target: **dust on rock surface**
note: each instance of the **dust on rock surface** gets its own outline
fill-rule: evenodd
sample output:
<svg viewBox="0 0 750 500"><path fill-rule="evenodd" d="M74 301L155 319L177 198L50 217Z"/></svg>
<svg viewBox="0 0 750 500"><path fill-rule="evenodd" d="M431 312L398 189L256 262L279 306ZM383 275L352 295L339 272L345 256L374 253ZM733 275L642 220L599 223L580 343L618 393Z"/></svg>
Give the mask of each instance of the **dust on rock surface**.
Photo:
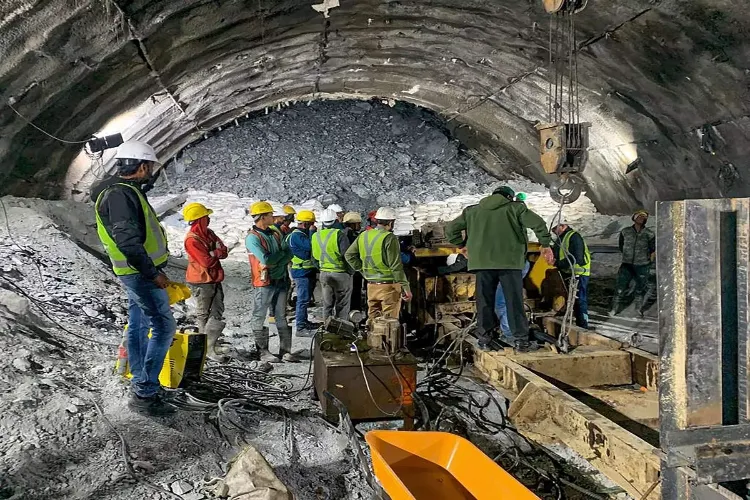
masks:
<svg viewBox="0 0 750 500"><path fill-rule="evenodd" d="M113 362L126 320L126 295L95 249L67 233L67 222L80 230L75 234L86 239L80 229L92 226L92 209L82 204L4 198L0 232L0 347L7 355L0 358L0 497L18 499L99 499L168 498L134 481L125 468L118 432L128 443L129 459L137 474L169 492L178 480L185 498L211 498L211 478L223 476L227 464L247 439L269 459L279 476L300 499L317 499L316 488L322 487L335 498L358 498L368 488L355 467L347 442L340 432L314 416L297 413L292 407L286 415L265 411L252 412L226 411L227 418L254 432L243 432L207 413L181 411L174 417L150 419L134 413L127 408L128 386L113 371ZM241 278L231 278L227 285L238 297L247 293L244 272ZM167 273L179 281L184 273L178 260ZM286 423L293 437L293 455L282 437ZM313 405L305 395L296 407L309 408ZM107 422L98 413L94 401L103 410ZM236 304L246 306L247 297ZM301 363L297 371L307 370Z"/></svg>
<svg viewBox="0 0 750 500"><path fill-rule="evenodd" d="M231 192L246 198L282 199L296 204L316 197L324 204L338 203L354 210L365 211L381 205L402 205L404 200L427 202L463 194L473 194L496 179L476 165L441 128L439 118L429 111L401 102L392 108L379 102L333 101L316 101L307 105L301 103L243 122L237 127L229 127L216 135L185 149L167 171L168 181L157 188L157 193L178 192L200 189L215 192Z"/></svg>

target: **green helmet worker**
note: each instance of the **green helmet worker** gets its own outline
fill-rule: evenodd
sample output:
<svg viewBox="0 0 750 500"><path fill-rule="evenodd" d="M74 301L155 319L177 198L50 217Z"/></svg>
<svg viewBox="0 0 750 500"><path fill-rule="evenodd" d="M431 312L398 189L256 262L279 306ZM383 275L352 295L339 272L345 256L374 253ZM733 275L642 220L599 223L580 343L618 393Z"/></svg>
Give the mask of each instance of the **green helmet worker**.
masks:
<svg viewBox="0 0 750 500"><path fill-rule="evenodd" d="M377 221L377 226L371 230L361 233L345 253L345 257L350 266L356 271L360 272L367 281L368 315L370 319L380 316L395 318L399 317L402 299L407 302L411 300L412 294L404 269L402 260L399 240L392 232L397 214L395 209L388 207L380 207L374 216Z"/></svg>
<svg viewBox="0 0 750 500"><path fill-rule="evenodd" d="M585 241L579 233L565 223L560 223L551 230L558 236L553 249L556 260L556 266L567 283L574 275L577 282L577 297L574 303L574 313L577 326L588 329L588 284L591 271L591 255Z"/></svg>
<svg viewBox="0 0 750 500"><path fill-rule="evenodd" d="M175 412L174 408L161 400L158 394L160 386L158 377L176 330L176 324L170 308L167 288L169 281L163 270L169 258L166 235L141 186L149 183L158 160L153 147L142 141L125 141L117 150L115 157L116 174L92 186L91 198L94 202L98 235L112 263L113 271L127 290L130 305L127 338L128 360L133 377L131 381L132 393L128 404L133 410L150 415L161 415ZM148 336L149 322L152 328L152 336Z"/></svg>
<svg viewBox="0 0 750 500"><path fill-rule="evenodd" d="M533 212L523 203L515 201L515 191L508 186L500 186L490 195L480 200L478 204L467 207L460 216L446 225L445 234L449 242L460 247L468 260L468 272L474 272L476 277L477 325L477 335L480 349L490 350L490 342L499 325L495 309L498 285L501 285L507 306L509 324L515 350L526 352L535 349L529 338L529 328L524 309L523 294L523 270L526 264L527 248L527 228L533 231L542 247L541 255L550 265L555 260L550 247L552 240L547 225L541 217ZM502 235L502 237L491 237L491 235Z"/></svg>

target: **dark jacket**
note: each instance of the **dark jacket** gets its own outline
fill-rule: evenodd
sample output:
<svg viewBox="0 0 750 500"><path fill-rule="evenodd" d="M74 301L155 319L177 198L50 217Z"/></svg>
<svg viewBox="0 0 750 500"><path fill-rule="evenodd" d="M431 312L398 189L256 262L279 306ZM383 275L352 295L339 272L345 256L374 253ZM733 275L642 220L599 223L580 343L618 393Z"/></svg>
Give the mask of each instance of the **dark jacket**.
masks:
<svg viewBox="0 0 750 500"><path fill-rule="evenodd" d="M437 273L440 275L444 275L466 271L468 264L468 260L461 254L459 254L456 260L453 264L444 266L439 266L437 269Z"/></svg>
<svg viewBox="0 0 750 500"><path fill-rule="evenodd" d="M121 186L108 187L117 183L121 183L130 185L141 191L141 185L136 182L115 177L110 177L93 185L91 191L91 199L95 204L101 192L107 190L99 205L98 212L105 229L115 242L118 248L126 258L129 265L135 269L146 279L154 279L159 273L143 246L146 239L146 227L145 218L139 197L132 189Z"/></svg>
<svg viewBox="0 0 750 500"><path fill-rule="evenodd" d="M570 238L568 248L568 252L571 256L571 260L574 259L574 264L582 265L585 261L585 245L582 237L579 233L575 232ZM570 274L570 263L567 258L561 259L559 258L560 244L568 233L574 230L569 227L563 234L559 235L559 240L555 242L553 250L556 261L556 266L559 270Z"/></svg>
<svg viewBox="0 0 750 500"><path fill-rule="evenodd" d="M522 202L513 202L501 195L491 195L481 200L478 205L467 207L459 217L446 226L446 235L450 243L461 246L465 245L468 251L468 271L487 269L513 269L522 270L525 264L527 251L527 241L526 228L533 230L543 248L551 245L551 237L544 220L532 211ZM461 232L465 230L467 235L466 242L462 237Z"/></svg>
<svg viewBox="0 0 750 500"><path fill-rule="evenodd" d="M651 254L656 251L656 246L655 236L652 230L644 226L639 233L636 231L634 225L623 229L620 234L619 239L619 247L622 254L622 263L636 265L651 265Z"/></svg>

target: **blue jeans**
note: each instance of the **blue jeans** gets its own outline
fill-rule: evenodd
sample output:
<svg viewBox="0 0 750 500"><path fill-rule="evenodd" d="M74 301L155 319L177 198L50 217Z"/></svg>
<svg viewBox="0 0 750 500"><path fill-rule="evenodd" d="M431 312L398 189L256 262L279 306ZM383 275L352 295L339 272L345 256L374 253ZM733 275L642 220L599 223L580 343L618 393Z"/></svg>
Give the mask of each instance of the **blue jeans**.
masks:
<svg viewBox="0 0 750 500"><path fill-rule="evenodd" d="M577 300L574 305L574 313L576 321L576 325L583 328L588 328L589 324L588 303L588 285L590 276L578 276Z"/></svg>
<svg viewBox="0 0 750 500"><path fill-rule="evenodd" d="M296 313L295 318L297 329L305 328L305 326L309 324L308 315L308 306L314 290L316 282L315 274L312 273L303 277L296 277L295 280L297 291Z"/></svg>
<svg viewBox="0 0 750 500"><path fill-rule="evenodd" d="M251 325L257 350L268 350L269 342L269 330L263 326L265 321L267 311L276 318L275 324L279 334L281 349L290 352L291 346L291 332L286 321L286 302L289 285L287 278L283 278L279 280L273 280L269 286L254 288L254 301Z"/></svg>
<svg viewBox="0 0 750 500"><path fill-rule="evenodd" d="M150 397L155 395L160 387L158 377L163 366L164 360L173 340L176 329L176 323L171 311L166 290L159 288L150 280L145 279L139 274L119 276L127 291L129 302L129 321L127 331L127 346L129 367L132 375L131 388L136 395L142 397ZM151 328L151 338L147 337Z"/></svg>
<svg viewBox="0 0 750 500"><path fill-rule="evenodd" d="M511 330L509 324L506 300L503 291L501 283L498 283L496 294L495 307L495 312L499 320L501 332L503 336L511 338ZM522 271L522 276L524 279L530 269L530 262L526 261L525 265Z"/></svg>

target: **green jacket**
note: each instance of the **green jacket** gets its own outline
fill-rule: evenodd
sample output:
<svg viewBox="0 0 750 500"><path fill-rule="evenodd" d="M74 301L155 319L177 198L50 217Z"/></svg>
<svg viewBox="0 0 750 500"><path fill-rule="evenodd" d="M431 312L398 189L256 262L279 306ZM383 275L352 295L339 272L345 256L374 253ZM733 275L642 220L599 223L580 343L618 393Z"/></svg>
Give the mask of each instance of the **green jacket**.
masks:
<svg viewBox="0 0 750 500"><path fill-rule="evenodd" d="M347 250L345 254L345 259L354 270L360 272L368 281L400 283L404 291L409 292L410 288L401 260L400 245L397 237L391 232L383 230L379 225L376 229L362 232ZM365 261L368 257L367 241L369 241L378 248L371 248L371 261L366 265Z"/></svg>
<svg viewBox="0 0 750 500"><path fill-rule="evenodd" d="M481 200L478 205L467 207L459 217L446 226L446 235L451 244L466 246L468 253L468 271L488 269L524 269L527 250L527 227L533 231L542 247L549 247L551 243L551 236L545 222L540 216L529 210L523 202L513 202L501 195L491 195ZM462 238L462 231L466 231L467 239Z"/></svg>

